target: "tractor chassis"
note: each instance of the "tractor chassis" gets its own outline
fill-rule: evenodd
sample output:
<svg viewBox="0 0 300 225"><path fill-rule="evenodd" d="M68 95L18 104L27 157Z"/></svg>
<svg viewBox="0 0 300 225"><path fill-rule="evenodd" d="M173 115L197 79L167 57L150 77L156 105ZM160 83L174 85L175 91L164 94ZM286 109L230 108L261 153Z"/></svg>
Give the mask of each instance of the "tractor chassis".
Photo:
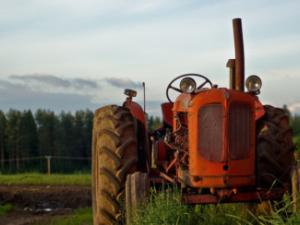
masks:
<svg viewBox="0 0 300 225"><path fill-rule="evenodd" d="M235 189L223 191L218 194L183 194L182 199L183 203L188 204L194 205L197 204L209 204L226 203L249 202L260 202L268 200L281 200L286 190L285 190L281 188L275 188L272 190L256 190L244 192L236 192L236 190Z"/></svg>
<svg viewBox="0 0 300 225"><path fill-rule="evenodd" d="M268 189L252 187L238 188L240 189L234 188L229 187L227 188L203 188L205 193L197 193L197 189L193 188L183 188L181 193L182 197L181 198L183 203L191 205L202 204L209 204L228 203L249 202L253 202L272 201L280 201L285 193L289 193L287 188L276 188ZM153 169L150 173L150 184L155 187L160 186L166 187L175 185L179 188L181 184L166 174Z"/></svg>

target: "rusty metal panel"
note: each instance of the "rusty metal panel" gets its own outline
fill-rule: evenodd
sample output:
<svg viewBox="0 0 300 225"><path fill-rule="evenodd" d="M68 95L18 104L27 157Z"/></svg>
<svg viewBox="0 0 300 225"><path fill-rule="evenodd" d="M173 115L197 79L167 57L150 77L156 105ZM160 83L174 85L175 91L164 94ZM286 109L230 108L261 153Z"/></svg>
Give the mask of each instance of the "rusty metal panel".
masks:
<svg viewBox="0 0 300 225"><path fill-rule="evenodd" d="M199 145L199 149L201 156L208 160L217 162L221 162L225 161L225 155L223 149L223 143L224 131L223 127L224 121L224 107L220 104L208 104L201 108L200 108L198 116L199 125L198 126L199 137L198 141Z"/></svg>
<svg viewBox="0 0 300 225"><path fill-rule="evenodd" d="M247 157L250 151L251 126L253 125L254 121L252 121L251 108L248 104L242 103L231 103L229 111L229 146L230 158L234 160L243 159Z"/></svg>

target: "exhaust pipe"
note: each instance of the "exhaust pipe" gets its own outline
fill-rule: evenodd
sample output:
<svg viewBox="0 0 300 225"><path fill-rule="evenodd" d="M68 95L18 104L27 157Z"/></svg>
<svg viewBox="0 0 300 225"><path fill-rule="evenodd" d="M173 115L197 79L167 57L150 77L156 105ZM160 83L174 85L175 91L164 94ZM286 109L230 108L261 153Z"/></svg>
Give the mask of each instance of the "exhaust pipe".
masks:
<svg viewBox="0 0 300 225"><path fill-rule="evenodd" d="M236 83L231 85L233 86L237 91L244 91L245 68L244 52L243 37L242 27L242 23L240 18L237 18L233 19L233 25L234 43L235 53L234 72L234 77L231 81Z"/></svg>

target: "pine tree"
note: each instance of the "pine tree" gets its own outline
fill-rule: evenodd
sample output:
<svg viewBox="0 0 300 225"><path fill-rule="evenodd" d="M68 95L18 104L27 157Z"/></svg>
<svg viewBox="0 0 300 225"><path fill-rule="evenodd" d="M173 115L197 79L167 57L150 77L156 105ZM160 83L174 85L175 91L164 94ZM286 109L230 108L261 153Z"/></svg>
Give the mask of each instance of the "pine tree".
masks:
<svg viewBox="0 0 300 225"><path fill-rule="evenodd" d="M7 127L6 132L7 142L7 148L8 158L12 160L9 162L9 166L11 171L19 171L20 167L20 124L21 114L19 111L10 109L7 115Z"/></svg>
<svg viewBox="0 0 300 225"><path fill-rule="evenodd" d="M86 142L86 147L84 156L87 157L91 157L92 139L93 121L93 119L94 115L92 111L88 110L85 111L84 130L84 134Z"/></svg>
<svg viewBox="0 0 300 225"><path fill-rule="evenodd" d="M31 111L30 110L28 111L24 111L21 116L20 121L20 154L21 158L35 157L39 156L38 149L38 137L36 124ZM25 169L30 170L37 169L38 167L37 163L35 162L26 162L26 160L24 164Z"/></svg>
<svg viewBox="0 0 300 225"><path fill-rule="evenodd" d="M85 154L86 144L87 144L85 139L84 132L84 122L85 112L83 111L78 111L75 113L74 122L74 129L73 134L74 146L73 153L72 155L76 157L85 157L84 152ZM78 161L75 168L73 169L77 169L77 170L83 167L84 167L84 161Z"/></svg>
<svg viewBox="0 0 300 225"><path fill-rule="evenodd" d="M83 157L90 158L91 158L92 139L93 121L93 119L94 115L92 111L88 110L85 111L84 128L84 137L86 144L83 154ZM91 161L84 161L85 163L85 168L89 170L91 169Z"/></svg>
<svg viewBox="0 0 300 225"><path fill-rule="evenodd" d="M38 155L43 157L44 156L49 156L58 155L60 154L58 140L58 126L59 122L57 117L53 111L38 109L35 115L35 119L37 124L38 140ZM40 162L40 167L42 171L46 171L46 168L45 159L41 159Z"/></svg>
<svg viewBox="0 0 300 225"><path fill-rule="evenodd" d="M1 171L3 172L5 169L5 159L7 158L6 145L6 129L7 121L5 117L5 115L1 110L0 113L0 157Z"/></svg>
<svg viewBox="0 0 300 225"><path fill-rule="evenodd" d="M44 110L39 109L36 113L35 117L37 125L38 134L39 148L39 154L43 156L48 155L53 155L56 153L55 142L56 133L58 122L57 118L54 113L54 112L46 110Z"/></svg>
<svg viewBox="0 0 300 225"><path fill-rule="evenodd" d="M75 152L74 151L75 147L75 143L73 138L74 134L74 118L72 114L68 113L62 112L59 117L60 122L59 125L59 134L58 141L60 148L60 154L63 156L70 157L74 157ZM68 160L67 159L63 165L63 172L67 172L71 171L74 164L72 161Z"/></svg>

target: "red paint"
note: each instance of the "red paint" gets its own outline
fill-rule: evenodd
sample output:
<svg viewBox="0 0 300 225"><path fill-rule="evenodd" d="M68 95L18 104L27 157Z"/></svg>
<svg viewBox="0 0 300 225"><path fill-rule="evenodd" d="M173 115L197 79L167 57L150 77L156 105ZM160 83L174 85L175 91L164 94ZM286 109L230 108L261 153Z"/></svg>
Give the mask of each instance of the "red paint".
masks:
<svg viewBox="0 0 300 225"><path fill-rule="evenodd" d="M188 111L188 118L189 136L188 140L189 144L189 173L191 177L191 185L194 187L221 187L244 186L255 185L255 124L251 124L250 150L248 149L249 155L245 158L237 160L232 160L229 153L230 149L230 145L228 136L229 134L229 112L230 104L237 102L249 105L254 111L254 99L248 94L238 91L221 88L219 89L213 89L198 94L192 99ZM199 132L198 125L199 121L198 114L199 110L204 106L208 104L213 104L216 103L220 104L224 107L223 138L222 149L225 160L221 162L210 161L206 159L200 154L199 147ZM252 112L253 121L255 121L255 114ZM192 179L195 177L198 177L202 179ZM224 167L228 167L228 169L224 171ZM175 108L174 111L178 111Z"/></svg>
<svg viewBox="0 0 300 225"><path fill-rule="evenodd" d="M173 103L168 103L170 102L161 104L161 106L163 118L164 123L165 123L170 126L172 126L173 122L173 114L172 110L173 106Z"/></svg>
<svg viewBox="0 0 300 225"><path fill-rule="evenodd" d="M143 110L141 106L137 103L133 101L132 100L129 96L123 104L124 107L128 108L133 117L144 124L146 128L146 126L147 124L145 115Z"/></svg>
<svg viewBox="0 0 300 225"><path fill-rule="evenodd" d="M158 164L160 164L165 161L167 160L167 149L168 151L167 147L168 148L165 144L163 140L161 140L157 142L158 151L157 158Z"/></svg>

